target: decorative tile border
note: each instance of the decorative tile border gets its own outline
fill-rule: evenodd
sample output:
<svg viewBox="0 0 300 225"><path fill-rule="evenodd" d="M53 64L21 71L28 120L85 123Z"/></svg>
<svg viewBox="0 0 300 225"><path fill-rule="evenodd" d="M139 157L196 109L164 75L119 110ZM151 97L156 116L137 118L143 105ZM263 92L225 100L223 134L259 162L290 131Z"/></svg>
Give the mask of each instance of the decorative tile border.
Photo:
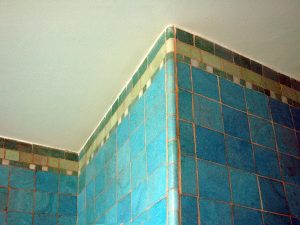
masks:
<svg viewBox="0 0 300 225"><path fill-rule="evenodd" d="M0 159L1 164L5 165L9 165L32 169L33 170L51 171L63 173L70 175L77 174L78 168L78 154L73 152L66 151L48 147L34 144L0 137Z"/></svg>

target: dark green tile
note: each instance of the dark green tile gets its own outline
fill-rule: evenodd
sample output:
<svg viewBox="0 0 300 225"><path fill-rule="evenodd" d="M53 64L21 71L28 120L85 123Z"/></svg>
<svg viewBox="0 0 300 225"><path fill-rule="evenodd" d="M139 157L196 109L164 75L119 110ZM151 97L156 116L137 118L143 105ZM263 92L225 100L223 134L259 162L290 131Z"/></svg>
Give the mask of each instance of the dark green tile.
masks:
<svg viewBox="0 0 300 225"><path fill-rule="evenodd" d="M114 114L118 108L119 107L118 100L118 99L113 103L112 108L112 114Z"/></svg>
<svg viewBox="0 0 300 225"><path fill-rule="evenodd" d="M184 61L184 57L182 55L178 54L176 55L177 61L183 62Z"/></svg>
<svg viewBox="0 0 300 225"><path fill-rule="evenodd" d="M124 89L120 95L118 99L118 104L121 105L127 96L127 88L124 88Z"/></svg>
<svg viewBox="0 0 300 225"><path fill-rule="evenodd" d="M20 151L25 152L30 152L31 154L32 150L32 145L30 144L17 141L8 139L5 139L4 148L7 149L11 149Z"/></svg>
<svg viewBox="0 0 300 225"><path fill-rule="evenodd" d="M5 139L0 137L0 147L1 149L4 145Z"/></svg>
<svg viewBox="0 0 300 225"><path fill-rule="evenodd" d="M215 68L213 68L213 73L221 77L226 78L227 78L227 76L226 72L219 70Z"/></svg>
<svg viewBox="0 0 300 225"><path fill-rule="evenodd" d="M184 58L184 62L190 64L191 62L191 58L190 57L186 57L186 55Z"/></svg>
<svg viewBox="0 0 300 225"><path fill-rule="evenodd" d="M10 161L10 165L13 166L24 168L29 168L29 164L27 163L15 161Z"/></svg>
<svg viewBox="0 0 300 225"><path fill-rule="evenodd" d="M234 63L240 66L245 68L250 69L251 65L250 67L250 59L247 58L243 56L236 53L233 53L234 57Z"/></svg>
<svg viewBox="0 0 300 225"><path fill-rule="evenodd" d="M177 28L176 29L176 39L177 39L187 44L193 45L194 44L193 40L193 36L192 34Z"/></svg>
<svg viewBox="0 0 300 225"><path fill-rule="evenodd" d="M246 81L242 79L240 79L240 83L242 86L246 86Z"/></svg>
<svg viewBox="0 0 300 225"><path fill-rule="evenodd" d="M250 65L250 69L254 72L260 74L262 74L262 65L261 64L251 60Z"/></svg>
<svg viewBox="0 0 300 225"><path fill-rule="evenodd" d="M148 55L148 65L152 62L155 57L165 42L165 33L163 33L156 42L152 49L151 50Z"/></svg>
<svg viewBox="0 0 300 225"><path fill-rule="evenodd" d="M215 55L231 62L233 62L233 55L232 51L229 50L219 45L215 44Z"/></svg>
<svg viewBox="0 0 300 225"><path fill-rule="evenodd" d="M279 80L278 75L278 73L272 69L267 67L263 66L262 73L263 76L273 80L276 81L278 81Z"/></svg>
<svg viewBox="0 0 300 225"><path fill-rule="evenodd" d="M65 159L73 161L78 161L78 154L73 152L65 152Z"/></svg>
<svg viewBox="0 0 300 225"><path fill-rule="evenodd" d="M46 156L50 156L56 158L64 158L64 151L51 148L43 146L37 145L33 145L33 153Z"/></svg>
<svg viewBox="0 0 300 225"><path fill-rule="evenodd" d="M168 40L170 38L174 38L175 34L174 36L174 29L175 29L172 25L170 28L169 26L166 30L166 40Z"/></svg>
<svg viewBox="0 0 300 225"><path fill-rule="evenodd" d="M195 45L196 47L208 52L212 53L213 55L214 53L214 43L211 42L207 40L197 36L195 36Z"/></svg>

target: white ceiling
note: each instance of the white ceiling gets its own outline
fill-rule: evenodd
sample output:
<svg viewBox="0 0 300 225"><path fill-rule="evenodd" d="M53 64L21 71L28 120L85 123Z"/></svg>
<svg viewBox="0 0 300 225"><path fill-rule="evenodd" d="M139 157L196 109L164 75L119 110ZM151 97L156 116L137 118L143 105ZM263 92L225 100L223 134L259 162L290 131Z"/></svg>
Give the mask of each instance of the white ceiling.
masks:
<svg viewBox="0 0 300 225"><path fill-rule="evenodd" d="M300 43L300 0L268 0L262 1L250 0L199 0L191 1L169 0L127 1L116 0L106 1L84 0L62 1L44 0L26 1L0 0L0 136L8 137L71 150L78 152L106 111L126 83L161 31L169 24L174 24L208 38L280 71L300 79L300 65L299 61Z"/></svg>

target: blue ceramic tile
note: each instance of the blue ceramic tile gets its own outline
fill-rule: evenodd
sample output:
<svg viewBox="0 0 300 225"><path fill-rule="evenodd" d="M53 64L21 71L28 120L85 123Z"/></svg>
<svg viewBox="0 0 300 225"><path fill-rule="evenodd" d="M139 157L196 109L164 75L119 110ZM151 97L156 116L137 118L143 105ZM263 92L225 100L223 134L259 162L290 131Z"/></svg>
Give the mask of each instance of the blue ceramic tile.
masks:
<svg viewBox="0 0 300 225"><path fill-rule="evenodd" d="M226 136L225 141L227 149L228 164L233 167L249 171L251 172L254 171L254 165L252 149L251 144L245 141L235 138L228 136Z"/></svg>
<svg viewBox="0 0 300 225"><path fill-rule="evenodd" d="M276 152L266 148L255 145L253 145L255 161L256 165L256 170L258 174L269 177L279 179L281 178L280 173L279 167L277 154Z"/></svg>
<svg viewBox="0 0 300 225"><path fill-rule="evenodd" d="M300 218L300 204L299 206L300 198L300 187L291 185L286 185L286 190L288 202L291 214L296 217Z"/></svg>
<svg viewBox="0 0 300 225"><path fill-rule="evenodd" d="M290 218L286 216L282 216L274 214L268 213L264 213L263 216L264 217L264 221L265 225L291 225L290 220Z"/></svg>
<svg viewBox="0 0 300 225"><path fill-rule="evenodd" d="M277 144L279 151L282 152L297 156L299 156L300 155L300 151L298 147L296 136L294 131L290 129L274 124L276 125L274 127L276 136Z"/></svg>
<svg viewBox="0 0 300 225"><path fill-rule="evenodd" d="M148 223L146 224L153 225L157 225L166 224L167 221L166 216L166 212L167 208L165 199L156 204L152 207L150 209L148 213Z"/></svg>
<svg viewBox="0 0 300 225"><path fill-rule="evenodd" d="M34 219L34 225L56 225L56 216L51 216L43 214L35 214Z"/></svg>
<svg viewBox="0 0 300 225"><path fill-rule="evenodd" d="M166 131L166 116L165 112L159 112L158 110L158 112L149 118L146 119L145 132L146 138L145 136L146 144L146 145L152 142L155 137L161 133L161 132ZM140 138L139 136L138 138Z"/></svg>
<svg viewBox="0 0 300 225"><path fill-rule="evenodd" d="M35 207L34 212L37 213L45 213L55 215L57 211L58 199L58 195L56 194L52 194L40 192L36 192L35 197Z"/></svg>
<svg viewBox="0 0 300 225"><path fill-rule="evenodd" d="M200 69L192 67L192 72L193 84L194 92L216 100L219 100L218 79L217 78L217 76L210 74Z"/></svg>
<svg viewBox="0 0 300 225"><path fill-rule="evenodd" d="M152 191L149 191L148 199L148 203L150 206L153 205L166 196L166 186L167 188L166 181L166 166L161 166L154 171L148 179L148 189Z"/></svg>
<svg viewBox="0 0 300 225"><path fill-rule="evenodd" d="M217 131L223 131L223 126L221 108L219 103L214 101L211 101L207 99L197 95L194 95L194 102L195 122L198 126L199 125L210 128Z"/></svg>
<svg viewBox="0 0 300 225"><path fill-rule="evenodd" d="M26 169L19 168L15 167L11 167L10 169L11 173L10 178L10 186L16 188L26 189L33 190L34 188L34 171Z"/></svg>
<svg viewBox="0 0 300 225"><path fill-rule="evenodd" d="M86 184L90 182L93 178L94 180L94 178L96 174L95 161L93 158L89 163L89 164L86 168ZM115 158L115 155L114 156Z"/></svg>
<svg viewBox="0 0 300 225"><path fill-rule="evenodd" d="M124 223L129 221L131 216L130 212L131 206L131 196L129 193L128 195L123 198L123 199L119 201L118 206L117 213L118 211L118 217L117 219L118 223Z"/></svg>
<svg viewBox="0 0 300 225"><path fill-rule="evenodd" d="M77 210L77 198L74 196L60 195L59 198L59 205L58 214L64 216L76 216Z"/></svg>
<svg viewBox="0 0 300 225"><path fill-rule="evenodd" d="M65 224L72 225L76 225L76 217L74 216L60 216L58 219L58 225L67 225Z"/></svg>
<svg viewBox="0 0 300 225"><path fill-rule="evenodd" d="M144 181L136 188L132 191L132 207L131 209L133 219L135 217L146 209L148 201L148 196L147 183Z"/></svg>
<svg viewBox="0 0 300 225"><path fill-rule="evenodd" d="M95 191L96 195L97 195L102 192L104 191L105 185L105 180L104 171L101 171L95 178Z"/></svg>
<svg viewBox="0 0 300 225"><path fill-rule="evenodd" d="M9 167L5 166L1 166L0 164L0 186L6 186L4 187L8 186L8 179Z"/></svg>
<svg viewBox="0 0 300 225"><path fill-rule="evenodd" d="M27 212L31 213L33 209L33 193L32 191L18 190L10 190L9 197L9 210L12 211L18 211Z"/></svg>
<svg viewBox="0 0 300 225"><path fill-rule="evenodd" d="M249 113L253 114L266 119L270 119L269 110L268 103L269 105L268 97L265 95L259 92L255 91L251 89L246 88L245 90L245 94L247 105L247 109Z"/></svg>
<svg viewBox="0 0 300 225"><path fill-rule="evenodd" d="M128 137L129 133L129 116L126 116L122 121L117 128L117 142L118 146L122 146L124 144Z"/></svg>
<svg viewBox="0 0 300 225"><path fill-rule="evenodd" d="M290 111L288 105L273 99L270 99L270 105L271 113L273 121L282 125L287 126L291 128L293 128L293 123Z"/></svg>
<svg viewBox="0 0 300 225"><path fill-rule="evenodd" d="M32 225L32 214L23 213L19 212L8 212L7 223L7 225Z"/></svg>
<svg viewBox="0 0 300 225"><path fill-rule="evenodd" d="M88 206L93 204L95 196L95 183L96 182L92 181L87 185L86 190L86 203Z"/></svg>
<svg viewBox="0 0 300 225"><path fill-rule="evenodd" d="M181 178L182 192L186 194L192 194L196 195L197 194L196 179L196 163L194 158L193 158L182 156L181 159Z"/></svg>
<svg viewBox="0 0 300 225"><path fill-rule="evenodd" d="M135 187L146 178L147 170L146 155L146 151L142 151L132 162L131 169L131 179L132 183L131 183L133 188Z"/></svg>
<svg viewBox="0 0 300 225"><path fill-rule="evenodd" d="M141 97L141 98L132 105L129 112L130 114L130 127L132 131L140 125L144 120L144 107L145 109L144 102L144 96Z"/></svg>
<svg viewBox="0 0 300 225"><path fill-rule="evenodd" d="M87 221L86 223L86 211L82 211L84 212L79 212L78 215L78 224L76 225L86 225Z"/></svg>
<svg viewBox="0 0 300 225"><path fill-rule="evenodd" d="M290 107L293 119L295 129L298 130L300 130L300 109L298 108Z"/></svg>
<svg viewBox="0 0 300 225"><path fill-rule="evenodd" d="M117 169L118 173L122 171L122 170L130 165L131 155L131 150L130 146L131 142L130 141L126 141L123 145L124 146L118 147L117 158ZM140 139L143 139L143 136L140 136Z"/></svg>
<svg viewBox="0 0 300 225"><path fill-rule="evenodd" d="M77 200L77 208L78 212L82 212L86 207L86 194L85 189L80 193L79 194Z"/></svg>
<svg viewBox="0 0 300 225"><path fill-rule="evenodd" d="M153 140L154 141L147 145L147 168L148 174L151 174L157 167L166 162L166 132L163 132Z"/></svg>
<svg viewBox="0 0 300 225"><path fill-rule="evenodd" d="M94 222L95 214L95 209L94 205L91 205L87 207L86 212L86 216L85 214L86 219L86 223L88 224L92 224Z"/></svg>
<svg viewBox="0 0 300 225"><path fill-rule="evenodd" d="M77 186L78 178L75 176L69 176L61 174L60 175L60 184L59 182L60 189L60 193L67 194L71 194L75 195L77 192Z"/></svg>
<svg viewBox="0 0 300 225"><path fill-rule="evenodd" d="M116 205L108 211L105 216L105 224L117 224L117 207Z"/></svg>
<svg viewBox="0 0 300 225"><path fill-rule="evenodd" d="M144 148L145 146L145 128L144 124L140 124L142 125L138 127L140 128L135 129L137 130L133 132L130 138L130 151L131 149L130 156L132 161Z"/></svg>
<svg viewBox="0 0 300 225"><path fill-rule="evenodd" d="M249 120L251 137L252 141L261 145L272 148L275 148L275 144L274 133L273 128L271 123L267 121L256 117L250 116L249 115Z"/></svg>
<svg viewBox="0 0 300 225"><path fill-rule="evenodd" d="M1 212L0 210L0 224L6 224L6 213L5 212Z"/></svg>
<svg viewBox="0 0 300 225"><path fill-rule="evenodd" d="M300 185L300 160L297 158L289 156L282 154L280 154L280 161L282 172L283 179L288 182L298 185Z"/></svg>
<svg viewBox="0 0 300 225"><path fill-rule="evenodd" d="M0 188L0 210L4 210L2 211L6 210L7 206L8 192L7 188Z"/></svg>
<svg viewBox="0 0 300 225"><path fill-rule="evenodd" d="M197 199L193 197L189 196L181 196L181 220L182 218L181 224L184 225L196 225L198 224L197 219L198 214L197 205Z"/></svg>
<svg viewBox="0 0 300 225"><path fill-rule="evenodd" d="M177 66L178 86L182 88L187 90L191 90L192 85L191 84L191 78L190 69L190 65L185 63L179 62L177 62Z"/></svg>
<svg viewBox="0 0 300 225"><path fill-rule="evenodd" d="M57 193L58 191L58 175L50 172L46 172L38 171L36 174L36 190L39 191L49 192L53 192Z"/></svg>
<svg viewBox="0 0 300 225"><path fill-rule="evenodd" d="M187 123L182 121L179 121L179 127L180 137L179 135L180 141L180 145L181 153L185 155L195 156L194 141L194 135L193 126L191 123Z"/></svg>
<svg viewBox="0 0 300 225"><path fill-rule="evenodd" d="M242 112L230 108L223 105L222 109L224 121L224 127L225 133L229 134L233 136L248 140L250 139L248 123L248 120L246 114Z"/></svg>
<svg viewBox="0 0 300 225"><path fill-rule="evenodd" d="M109 139L106 141L102 148L102 150L104 153L104 158L105 162L108 162L111 158L115 156L116 152L116 144L117 146L116 134L115 129L110 135Z"/></svg>
<svg viewBox="0 0 300 225"><path fill-rule="evenodd" d="M261 193L263 209L267 211L269 211L279 213L288 214L289 212L283 187L282 183L272 180L259 177L259 181Z"/></svg>
<svg viewBox="0 0 300 225"><path fill-rule="evenodd" d="M263 225L261 212L240 207L234 207L234 224L237 225Z"/></svg>
<svg viewBox="0 0 300 225"><path fill-rule="evenodd" d="M193 121L192 108L192 95L191 93L180 90L178 92L178 103L179 117L182 119L190 121Z"/></svg>
<svg viewBox="0 0 300 225"><path fill-rule="evenodd" d="M300 220L296 219L297 218L292 218L292 225L300 225Z"/></svg>
<svg viewBox="0 0 300 225"><path fill-rule="evenodd" d="M252 174L241 171L242 170L231 169L230 171L230 175L232 194L232 198L233 202L239 205L247 206L253 208L260 208L260 200L257 181L256 176Z"/></svg>
<svg viewBox="0 0 300 225"><path fill-rule="evenodd" d="M232 224L231 219L231 209L229 204L220 203L215 201L200 199L200 220L201 224L206 225L214 225L219 224L226 225L230 225Z"/></svg>
<svg viewBox="0 0 300 225"><path fill-rule="evenodd" d="M202 158L206 160L212 161L223 164L226 164L225 148L224 139L224 135L220 133L198 126L196 126L196 144L197 156L198 158Z"/></svg>
<svg viewBox="0 0 300 225"><path fill-rule="evenodd" d="M118 199L122 198L122 197L128 193L129 193L130 189L130 166L127 167L127 168L122 171L122 173L118 174L117 187L117 193Z"/></svg>
<svg viewBox="0 0 300 225"><path fill-rule="evenodd" d="M207 162L202 160L198 160L198 176L199 188L200 196L212 199L224 201L230 202L230 194L228 176L228 172L227 168L219 165Z"/></svg>
<svg viewBox="0 0 300 225"><path fill-rule="evenodd" d="M223 103L238 109L245 111L245 105L244 88L241 86L234 83L223 78L220 78L220 90L221 98Z"/></svg>

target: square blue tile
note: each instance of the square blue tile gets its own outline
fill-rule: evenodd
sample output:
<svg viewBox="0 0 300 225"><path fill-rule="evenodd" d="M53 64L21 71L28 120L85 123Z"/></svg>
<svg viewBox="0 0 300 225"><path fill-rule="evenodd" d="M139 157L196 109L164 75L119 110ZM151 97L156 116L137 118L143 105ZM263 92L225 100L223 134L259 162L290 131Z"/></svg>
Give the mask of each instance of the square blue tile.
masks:
<svg viewBox="0 0 300 225"><path fill-rule="evenodd" d="M257 181L257 179L255 175L239 170L234 169L230 169L230 175L232 194L232 199L234 203L240 205L249 207L254 208L260 208L260 199Z"/></svg>
<svg viewBox="0 0 300 225"><path fill-rule="evenodd" d="M292 155L299 156L300 155L300 151L298 147L297 139L294 130L289 129L275 124L274 127L276 136L277 144L278 148L280 152L287 153Z"/></svg>
<svg viewBox="0 0 300 225"><path fill-rule="evenodd" d="M141 183L132 191L132 198L131 202L132 206L131 211L133 219L134 218L145 210L148 205L148 189L146 181L145 181Z"/></svg>
<svg viewBox="0 0 300 225"><path fill-rule="evenodd" d="M283 154L280 154L280 164L281 166L283 179L288 182L298 185L300 185L300 160L297 158Z"/></svg>
<svg viewBox="0 0 300 225"><path fill-rule="evenodd" d="M177 62L177 67L178 85L179 87L184 89L192 91L190 90L192 89L191 80L190 65L185 63L179 62Z"/></svg>
<svg viewBox="0 0 300 225"><path fill-rule="evenodd" d="M198 223L198 219L197 198L189 196L181 196L181 224L184 225L197 225Z"/></svg>
<svg viewBox="0 0 300 225"><path fill-rule="evenodd" d="M129 166L123 170L122 173L118 174L117 187L117 193L118 199L122 198L122 197L128 193L129 193L131 185L130 184L130 166Z"/></svg>
<svg viewBox="0 0 300 225"><path fill-rule="evenodd" d="M35 214L34 217L34 225L56 225L56 216L52 216L45 214Z"/></svg>
<svg viewBox="0 0 300 225"><path fill-rule="evenodd" d="M6 213L5 212L1 212L0 210L0 224L6 224Z"/></svg>
<svg viewBox="0 0 300 225"><path fill-rule="evenodd" d="M192 71L193 85L194 92L216 100L220 100L219 99L218 80L217 76L210 74L198 68L192 67Z"/></svg>
<svg viewBox="0 0 300 225"><path fill-rule="evenodd" d="M167 224L166 212L167 210L166 200L164 198L163 200L157 203L152 207L150 209L148 213L148 224L155 225ZM170 220L169 222L171 222Z"/></svg>
<svg viewBox="0 0 300 225"><path fill-rule="evenodd" d="M33 190L34 189L35 173L35 172L31 170L14 167L11 167L10 170L11 173L10 178L10 186L16 188Z"/></svg>
<svg viewBox="0 0 300 225"><path fill-rule="evenodd" d="M194 106L195 124L210 128L217 131L223 131L223 123L222 119L221 106L218 102L212 101L198 95L194 95Z"/></svg>
<svg viewBox="0 0 300 225"><path fill-rule="evenodd" d="M95 194L97 195L102 192L104 191L105 185L105 179L106 181L104 171L103 169L95 178Z"/></svg>
<svg viewBox="0 0 300 225"><path fill-rule="evenodd" d="M36 174L36 190L39 191L49 192L53 192L57 193L58 191L58 174L55 174L51 172L46 172L38 171Z"/></svg>
<svg viewBox="0 0 300 225"><path fill-rule="evenodd" d="M21 212L8 212L7 223L7 225L31 225L32 223L32 214L25 213Z"/></svg>
<svg viewBox="0 0 300 225"><path fill-rule="evenodd" d="M118 146L117 153L117 170L119 174L122 170L130 165L131 155L130 141L128 140L122 145L124 146ZM143 139L143 136L141 136L140 139Z"/></svg>
<svg viewBox="0 0 300 225"><path fill-rule="evenodd" d="M180 90L178 92L178 105L179 117L182 119L190 121L193 121L192 103L192 94L188 92Z"/></svg>
<svg viewBox="0 0 300 225"><path fill-rule="evenodd" d="M234 207L233 212L234 210L234 224L237 225L246 225L244 224L251 225L263 225L261 212L259 211L251 210L246 208L238 207Z"/></svg>
<svg viewBox="0 0 300 225"><path fill-rule="evenodd" d="M216 164L201 160L198 160L198 176L199 188L200 196L212 199L229 202L230 200L230 194L228 176L228 171L226 167L225 166L221 166Z"/></svg>
<svg viewBox="0 0 300 225"><path fill-rule="evenodd" d="M76 217L74 216L59 216L58 219L58 225L67 225L65 224L72 225L76 225Z"/></svg>
<svg viewBox="0 0 300 225"><path fill-rule="evenodd" d="M145 117L144 114L145 107L144 96L143 96L137 100L132 106L131 105L129 110L130 120L130 130L133 131L143 122Z"/></svg>
<svg viewBox="0 0 300 225"><path fill-rule="evenodd" d="M293 119L295 129L299 131L300 129L300 110L299 108L291 107L290 108Z"/></svg>
<svg viewBox="0 0 300 225"><path fill-rule="evenodd" d="M269 213L265 213L263 214L264 220L265 225L291 225L290 218L286 216L282 216L274 214Z"/></svg>
<svg viewBox="0 0 300 225"><path fill-rule="evenodd" d="M117 219L118 223L124 223L129 221L131 217L131 195L129 194L119 201L118 206L117 213L118 211L118 217Z"/></svg>
<svg viewBox="0 0 300 225"><path fill-rule="evenodd" d="M36 192L35 197L35 207L34 212L37 213L42 213L55 215L57 212L58 199L58 195L56 194L52 194L40 192Z"/></svg>
<svg viewBox="0 0 300 225"><path fill-rule="evenodd" d="M0 164L0 186L7 187L8 185L8 181L9 167L5 166L1 166Z"/></svg>
<svg viewBox="0 0 300 225"><path fill-rule="evenodd" d="M85 210L86 206L86 193L85 188L83 191L78 194L77 204L77 208L78 212L81 212Z"/></svg>
<svg viewBox="0 0 300 225"><path fill-rule="evenodd" d="M220 133L211 130L198 126L196 126L196 143L197 157L200 158L211 161L223 164L226 164L225 146L224 139L224 135Z"/></svg>
<svg viewBox="0 0 300 225"><path fill-rule="evenodd" d="M158 136L161 132L166 131L166 124L167 126L166 120L166 116L165 112L156 111L158 112L149 118L146 118L145 124L145 135L146 145L153 141L154 138ZM138 138L140 138L139 136Z"/></svg>
<svg viewBox="0 0 300 225"><path fill-rule="evenodd" d="M258 144L266 146L266 147L275 148L275 142L274 133L272 125L269 121L264 120L253 116L249 116L249 120L251 137L252 141Z"/></svg>
<svg viewBox="0 0 300 225"><path fill-rule="evenodd" d="M8 192L7 188L0 188L0 211L3 211L1 210L5 211L7 208L7 206Z"/></svg>
<svg viewBox="0 0 300 225"><path fill-rule="evenodd" d="M60 195L59 196L59 205L58 214L64 216L76 216L77 210L77 198L76 196Z"/></svg>
<svg viewBox="0 0 300 225"><path fill-rule="evenodd" d="M197 180L196 171L196 163L194 158L182 156L181 159L181 180L182 192L186 194L190 194L197 195L197 185L196 178Z"/></svg>
<svg viewBox="0 0 300 225"><path fill-rule="evenodd" d="M126 116L122 121L117 128L117 142L118 146L122 146L128 138L129 132L129 116Z"/></svg>
<svg viewBox="0 0 300 225"><path fill-rule="evenodd" d="M247 115L244 113L225 106L222 107L222 108L224 123L224 127L225 133L229 134L233 136L241 138L246 140L250 140L249 128L248 123Z"/></svg>
<svg viewBox="0 0 300 225"><path fill-rule="evenodd" d="M253 114L266 119L270 119L269 106L269 101L267 96L257 91L255 91L251 89L245 88L245 94L247 105L247 109L249 113Z"/></svg>
<svg viewBox="0 0 300 225"><path fill-rule="evenodd" d="M180 140L180 144L181 154L192 156L196 155L195 154L194 135L194 133L193 124L185 122L180 120L179 123L179 130L180 134L179 138Z"/></svg>
<svg viewBox="0 0 300 225"><path fill-rule="evenodd" d="M300 218L300 207L299 203L300 199L300 187L292 185L288 185L288 184L284 187L286 187L286 190L288 202L291 214L296 217Z"/></svg>
<svg viewBox="0 0 300 225"><path fill-rule="evenodd" d="M259 181L261 193L263 209L267 211L285 214L286 214L290 213L288 208L286 198L283 187L282 183L277 181L272 180L260 177L259 176Z"/></svg>
<svg viewBox="0 0 300 225"><path fill-rule="evenodd" d="M148 174L150 174L157 168L161 165L166 163L167 152L166 151L166 132L163 132L157 136L151 143L147 145L146 150L147 148L147 170Z"/></svg>
<svg viewBox="0 0 300 225"><path fill-rule="evenodd" d="M165 165L158 167L149 177L148 180L148 188L149 192L148 199L148 205L151 206L153 205L162 199L166 196L166 189L167 187L166 182L167 182L166 178L166 174L167 170Z"/></svg>
<svg viewBox="0 0 300 225"><path fill-rule="evenodd" d="M300 225L300 220L296 219L297 218L292 218L292 225Z"/></svg>
<svg viewBox="0 0 300 225"><path fill-rule="evenodd" d="M33 193L32 191L18 190L10 190L9 199L9 208L7 208L11 211L19 211L31 213L33 209Z"/></svg>
<svg viewBox="0 0 300 225"><path fill-rule="evenodd" d="M273 178L280 179L281 179L280 171L279 168L278 157L276 152L266 148L260 146L254 145L253 144L254 153L256 168L257 173L261 175Z"/></svg>
<svg viewBox="0 0 300 225"><path fill-rule="evenodd" d="M234 83L223 78L220 78L220 91L222 102L225 104L241 110L245 111L245 105L244 88L241 86Z"/></svg>
<svg viewBox="0 0 300 225"><path fill-rule="evenodd" d="M93 179L86 187L86 202L87 206L89 206L93 204L95 196L95 183Z"/></svg>
<svg viewBox="0 0 300 225"><path fill-rule="evenodd" d="M231 209L229 204L220 203L215 201L200 199L200 220L201 224L206 225L214 225L218 224L227 225L232 225L231 216Z"/></svg>
<svg viewBox="0 0 300 225"><path fill-rule="evenodd" d="M132 161L143 149L144 151L145 143L145 128L144 124L142 124L131 134L130 139L130 153L126 153L129 155L130 155ZM127 148L125 145L123 148ZM121 149L121 151L124 151L124 149ZM124 152L123 154L125 154Z"/></svg>
<svg viewBox="0 0 300 225"><path fill-rule="evenodd" d="M134 188L146 178L147 172L147 168L146 151L142 151L132 162L131 167L131 184L133 188Z"/></svg>
<svg viewBox="0 0 300 225"><path fill-rule="evenodd" d="M60 193L66 194L70 194L75 195L77 192L77 186L78 180L77 176L70 176L62 174L60 174L60 184L59 182L60 190L59 188Z"/></svg>
<svg viewBox="0 0 300 225"><path fill-rule="evenodd" d="M271 113L273 121L282 125L287 126L291 128L293 128L293 123L292 118L289 107L288 105L273 99L270 99L270 105Z"/></svg>
<svg viewBox="0 0 300 225"><path fill-rule="evenodd" d="M250 143L242 140L240 139L234 138L230 136L225 136L225 141L227 149L228 164L233 167L251 172L254 171L254 164L252 148Z"/></svg>

